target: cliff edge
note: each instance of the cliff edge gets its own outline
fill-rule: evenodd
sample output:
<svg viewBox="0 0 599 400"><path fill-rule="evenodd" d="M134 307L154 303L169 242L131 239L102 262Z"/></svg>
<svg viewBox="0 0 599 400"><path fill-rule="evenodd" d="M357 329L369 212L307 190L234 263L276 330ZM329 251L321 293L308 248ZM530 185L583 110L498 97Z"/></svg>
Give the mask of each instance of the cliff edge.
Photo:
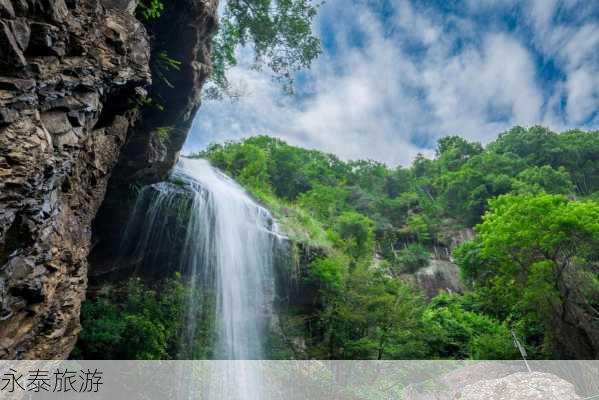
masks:
<svg viewBox="0 0 599 400"><path fill-rule="evenodd" d="M147 182L161 180L173 165L200 102L201 87L210 70L209 59L211 38L216 26L217 0L180 0L168 2L164 16L155 22L140 22L134 15L136 3L130 0L0 0L0 358L50 359L67 357L77 340L80 307L87 285L88 259L92 238L92 222L107 195L108 203L120 200L119 188L138 180ZM169 82L156 77L158 56L163 53L180 62L180 68ZM176 128L167 143L157 141L157 133L164 125ZM164 112L158 112L147 104L151 98L159 98ZM110 221L116 226L125 223L114 216Z"/></svg>

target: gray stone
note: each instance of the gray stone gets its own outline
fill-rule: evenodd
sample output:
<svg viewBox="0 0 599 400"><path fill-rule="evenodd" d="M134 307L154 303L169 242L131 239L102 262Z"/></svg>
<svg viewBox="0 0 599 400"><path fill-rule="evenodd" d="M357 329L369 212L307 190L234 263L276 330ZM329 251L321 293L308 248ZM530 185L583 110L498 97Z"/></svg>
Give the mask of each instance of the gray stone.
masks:
<svg viewBox="0 0 599 400"><path fill-rule="evenodd" d="M55 26L46 23L36 22L30 25L31 31L30 42L28 52L34 55L46 56L50 55L61 56L65 55L65 43L61 40L60 33L60 29Z"/></svg>
<svg viewBox="0 0 599 400"><path fill-rule="evenodd" d="M111 8L125 11L133 15L137 6L137 0L101 0L101 3L107 8Z"/></svg>
<svg viewBox="0 0 599 400"><path fill-rule="evenodd" d="M8 18L10 19L15 18L16 15L11 0L0 0L0 17L4 18Z"/></svg>
<svg viewBox="0 0 599 400"><path fill-rule="evenodd" d="M30 8L27 0L6 0L4 1L12 2L13 5L17 15L21 16L26 15L29 11Z"/></svg>
<svg viewBox="0 0 599 400"><path fill-rule="evenodd" d="M450 293L461 293L464 289L459 277L459 267L455 264L449 261L440 259L432 258L427 266L419 270L414 274L416 281L420 287L424 289L428 297L432 298L441 292Z"/></svg>
<svg viewBox="0 0 599 400"><path fill-rule="evenodd" d="M3 108L0 108L0 124L7 124L16 121L18 114L15 110L5 108L1 107Z"/></svg>
<svg viewBox="0 0 599 400"><path fill-rule="evenodd" d="M41 118L42 124L51 135L57 135L64 134L68 132L73 128L69 120L66 112L60 111L49 111L51 112L42 113Z"/></svg>
<svg viewBox="0 0 599 400"><path fill-rule="evenodd" d="M3 21L0 21L0 65L4 65L5 68L12 69L26 65L26 61L22 52L7 22Z"/></svg>
<svg viewBox="0 0 599 400"><path fill-rule="evenodd" d="M64 0L41 0L46 14L52 22L60 23L64 22L67 17L69 12L68 8Z"/></svg>
<svg viewBox="0 0 599 400"><path fill-rule="evenodd" d="M23 92L32 90L35 86L35 81L30 79L24 79L12 78L0 77L0 90L23 91Z"/></svg>
<svg viewBox="0 0 599 400"><path fill-rule="evenodd" d="M28 22L25 18L19 18L13 21L10 21L10 27L12 31L16 41L20 48L23 52L28 48L31 32Z"/></svg>
<svg viewBox="0 0 599 400"><path fill-rule="evenodd" d="M499 379L485 380L480 381L465 387L463 391L453 398L464 400L546 400L550 399L569 400L580 400L572 384L552 374L536 372L530 373L516 373Z"/></svg>

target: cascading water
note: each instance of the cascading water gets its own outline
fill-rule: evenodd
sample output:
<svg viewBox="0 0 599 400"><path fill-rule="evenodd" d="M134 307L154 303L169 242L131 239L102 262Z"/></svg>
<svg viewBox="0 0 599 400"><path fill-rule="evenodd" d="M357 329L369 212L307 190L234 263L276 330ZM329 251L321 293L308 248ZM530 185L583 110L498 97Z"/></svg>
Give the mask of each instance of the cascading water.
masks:
<svg viewBox="0 0 599 400"><path fill-rule="evenodd" d="M255 360L264 358L264 342L273 321L274 284L273 263L274 250L280 240L275 222L269 212L254 201L238 184L214 168L206 160L181 158L168 181L146 187L140 195L123 243L123 254L148 271L158 271L165 266L177 269L187 277L192 288L212 289L214 296L214 342L211 353L212 359L229 360ZM262 372L255 364L229 363L226 370L208 386L208 398L261 399ZM198 327L197 315L200 308L209 308L193 295L188 306L187 331L183 340L181 355L194 354L185 347L193 346Z"/></svg>

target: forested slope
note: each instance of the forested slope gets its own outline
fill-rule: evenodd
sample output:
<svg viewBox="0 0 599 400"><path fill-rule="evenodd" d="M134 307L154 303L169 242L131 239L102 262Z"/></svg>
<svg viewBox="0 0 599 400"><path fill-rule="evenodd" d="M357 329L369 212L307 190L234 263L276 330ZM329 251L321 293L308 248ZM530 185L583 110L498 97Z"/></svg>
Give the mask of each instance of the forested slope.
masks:
<svg viewBox="0 0 599 400"><path fill-rule="evenodd" d="M283 324L304 339L299 356L321 358L517 358L510 331L515 332L533 358L597 358L599 347L599 133L574 130L558 134L541 127L524 128L516 127L500 135L497 140L484 147L455 136L439 140L433 160L419 155L409 167L390 168L375 161L342 161L330 154L293 147L277 139L264 136L212 146L198 156L205 157L232 176L272 210L292 239L329 249L310 264L308 278L318 285L320 294L315 312L288 310ZM452 248L451 259L459 265L461 278L467 289L461 294L441 293L429 300L405 276L427 266L434 248ZM475 227L475 238L453 248L456 237L468 228ZM273 348L272 357L298 356L281 349Z"/></svg>

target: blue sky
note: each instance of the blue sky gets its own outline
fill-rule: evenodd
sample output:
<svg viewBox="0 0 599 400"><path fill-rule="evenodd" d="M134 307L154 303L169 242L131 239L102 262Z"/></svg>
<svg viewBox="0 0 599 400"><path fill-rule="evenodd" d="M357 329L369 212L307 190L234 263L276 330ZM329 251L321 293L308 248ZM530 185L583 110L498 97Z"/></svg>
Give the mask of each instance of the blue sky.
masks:
<svg viewBox="0 0 599 400"><path fill-rule="evenodd" d="M298 73L296 97L285 96L266 72L250 69L251 49L242 49L239 55L242 62L230 72L230 79L244 95L239 101L205 102L197 115L184 151L197 151L210 143L262 134L280 137L295 145L332 152L345 159L370 158L392 165L409 163L417 153L431 154L438 137L454 134L485 143L512 126L542 124L560 132L570 128L599 129L599 0L536 0L522 1L492 0L354 0L328 0L321 9L314 27L323 44L324 52L311 69Z"/></svg>

